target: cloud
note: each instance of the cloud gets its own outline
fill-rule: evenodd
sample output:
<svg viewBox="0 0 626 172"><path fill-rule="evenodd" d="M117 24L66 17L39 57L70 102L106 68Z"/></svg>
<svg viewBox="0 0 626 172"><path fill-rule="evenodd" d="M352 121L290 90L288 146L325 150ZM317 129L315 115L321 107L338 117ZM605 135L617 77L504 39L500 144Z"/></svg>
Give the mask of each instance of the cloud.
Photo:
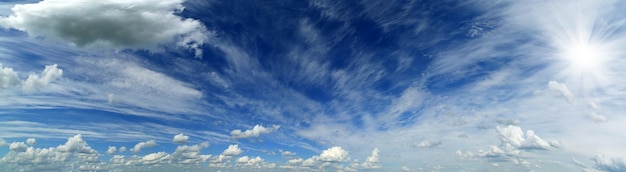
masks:
<svg viewBox="0 0 626 172"><path fill-rule="evenodd" d="M221 155L228 156L236 156L242 153L243 151L239 148L238 144L234 144L236 145L229 145L229 146L226 150L225 149Z"/></svg>
<svg viewBox="0 0 626 172"><path fill-rule="evenodd" d="M21 152L25 152L28 148L28 146L23 142L14 142L9 145L9 149L10 151Z"/></svg>
<svg viewBox="0 0 626 172"><path fill-rule="evenodd" d="M254 158L250 158L247 156L242 156L236 160L237 165L239 166L246 167L250 167L261 168L261 166L264 161L265 160L258 156L257 156Z"/></svg>
<svg viewBox="0 0 626 172"><path fill-rule="evenodd" d="M116 147L114 146L109 146L106 152L106 154L114 154L116 151Z"/></svg>
<svg viewBox="0 0 626 172"><path fill-rule="evenodd" d="M21 84L21 80L19 79L17 74L12 68L4 67L0 63L0 91L1 91L8 88L14 87L20 84Z"/></svg>
<svg viewBox="0 0 626 172"><path fill-rule="evenodd" d="M67 142L63 145L57 147L57 150L61 152L73 152L78 153L95 154L98 152L94 150L82 139L82 135L78 134L73 137L68 138Z"/></svg>
<svg viewBox="0 0 626 172"><path fill-rule="evenodd" d="M603 155L596 155L592 160L594 163L594 167L599 170L607 171L612 172L621 172L626 171L626 158L608 158Z"/></svg>
<svg viewBox="0 0 626 172"><path fill-rule="evenodd" d="M145 142L140 142L136 144L133 148L130 149L131 152L137 153L141 151L141 149L153 147L157 145L156 141L154 140L150 140Z"/></svg>
<svg viewBox="0 0 626 172"><path fill-rule="evenodd" d="M233 130L231 133L231 137L234 139L242 138L257 137L262 134L268 134L275 131L279 129L281 127L278 125L272 125L272 127L268 128L265 127L261 125L255 125L252 129L248 130L242 132L241 130Z"/></svg>
<svg viewBox="0 0 626 172"><path fill-rule="evenodd" d="M118 151L121 153L126 151L128 149L124 146L123 146L121 147L120 147Z"/></svg>
<svg viewBox="0 0 626 172"><path fill-rule="evenodd" d="M548 149L552 147L558 147L558 142L549 143L543 140L538 136L531 130L527 130L526 134L524 134L520 127L510 125L504 128L500 127L495 128L502 144L509 145L522 149Z"/></svg>
<svg viewBox="0 0 626 172"><path fill-rule="evenodd" d="M206 38L205 33L206 29L198 20L179 17L175 14L183 10L183 0L157 0L135 1L116 0L102 1L77 0L73 1L53 0L44 0L36 3L16 5L11 9L14 13L7 17L0 18L0 26L11 28L26 32L33 37L41 37L64 40L78 46L89 46L121 49L130 48L156 49L158 45L174 42L178 45L196 50L197 57L202 56L200 47Z"/></svg>
<svg viewBox="0 0 626 172"><path fill-rule="evenodd" d="M1 138L0 139L0 147L7 146L8 144L6 141Z"/></svg>
<svg viewBox="0 0 626 172"><path fill-rule="evenodd" d="M28 138L26 142L28 145L33 145L37 143L35 138Z"/></svg>
<svg viewBox="0 0 626 172"><path fill-rule="evenodd" d="M202 149L209 147L209 143L207 142L202 142L202 143L195 145L190 146L184 145L178 146L175 151L171 154L171 158L172 162L179 163L187 163L185 164L203 162L207 160L212 156L208 155L200 155Z"/></svg>
<svg viewBox="0 0 626 172"><path fill-rule="evenodd" d="M189 136L185 135L181 133L179 134L174 136L173 141L174 143L181 144L187 143L189 139Z"/></svg>
<svg viewBox="0 0 626 172"><path fill-rule="evenodd" d="M323 151L320 155L318 159L319 161L330 162L345 162L350 160L348 151L343 150L341 147L335 146Z"/></svg>
<svg viewBox="0 0 626 172"><path fill-rule="evenodd" d="M297 154L294 152L287 151L280 149L279 148L279 152L280 152L282 156L294 156Z"/></svg>
<svg viewBox="0 0 626 172"><path fill-rule="evenodd" d="M22 90L26 92L31 92L36 91L46 86L51 82L57 79L58 78L62 77L63 73L63 70L58 68L56 63L52 65L46 65L44 70L41 74L41 76L36 74L30 74L27 79L23 82Z"/></svg>
<svg viewBox="0 0 626 172"><path fill-rule="evenodd" d="M558 81L549 81L548 88L552 90L557 91L562 96L569 102L572 103L574 98L574 96L572 93L565 84L557 82Z"/></svg>
<svg viewBox="0 0 626 172"><path fill-rule="evenodd" d="M413 146L416 146L414 147L425 148L431 148L436 147L442 144L442 142L440 141L434 141L424 140L419 143Z"/></svg>
<svg viewBox="0 0 626 172"><path fill-rule="evenodd" d="M588 113L588 117L595 122L601 123L599 122L605 122L607 121L607 117L603 115L600 115L595 112L590 112L592 113Z"/></svg>
<svg viewBox="0 0 626 172"><path fill-rule="evenodd" d="M375 148L372 152L370 156L368 156L366 160L361 165L362 168L367 169L374 169L381 168L380 163L379 157L380 153L380 150L377 148Z"/></svg>

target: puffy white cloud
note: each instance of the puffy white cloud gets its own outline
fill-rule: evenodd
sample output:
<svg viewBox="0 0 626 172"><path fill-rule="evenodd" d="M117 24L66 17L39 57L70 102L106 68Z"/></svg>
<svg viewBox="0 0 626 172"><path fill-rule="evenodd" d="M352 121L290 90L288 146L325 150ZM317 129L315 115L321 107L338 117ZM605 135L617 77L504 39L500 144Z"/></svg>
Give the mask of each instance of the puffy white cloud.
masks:
<svg viewBox="0 0 626 172"><path fill-rule="evenodd" d="M44 70L41 74L41 76L36 74L30 74L27 79L23 82L22 89L23 91L27 92L31 92L36 91L47 85L58 78L62 77L63 73L63 70L58 68L56 63L52 65L46 65Z"/></svg>
<svg viewBox="0 0 626 172"><path fill-rule="evenodd" d="M82 135L79 134L72 137L68 138L67 142L63 145L58 146L57 149L58 151L63 152L81 153L90 154L95 154L98 152L94 150L82 139Z"/></svg>
<svg viewBox="0 0 626 172"><path fill-rule="evenodd" d="M242 153L243 152L238 146L238 144L234 144L236 145L229 145L229 147L225 150L223 151L222 155L227 156L236 156Z"/></svg>
<svg viewBox="0 0 626 172"><path fill-rule="evenodd" d="M291 159L286 162L291 165L298 164L304 162L304 159L300 158L295 158L297 159Z"/></svg>
<svg viewBox="0 0 626 172"><path fill-rule="evenodd" d="M342 149L341 147L335 146L323 151L320 155L318 159L319 161L330 162L345 162L350 160L348 151Z"/></svg>
<svg viewBox="0 0 626 172"><path fill-rule="evenodd" d="M556 91L562 96L569 102L572 103L574 99L574 95L573 94L568 88L565 84L557 82L558 81L549 81L548 86L549 89Z"/></svg>
<svg viewBox="0 0 626 172"><path fill-rule="evenodd" d="M296 154L296 153L288 151L285 151L281 149L279 149L279 153L280 152L282 156L295 156Z"/></svg>
<svg viewBox="0 0 626 172"><path fill-rule="evenodd" d="M37 143L35 138L28 138L26 141L27 144L32 145L36 144Z"/></svg>
<svg viewBox="0 0 626 172"><path fill-rule="evenodd" d="M9 149L10 151L21 152L25 152L28 148L28 146L23 142L14 142L9 145Z"/></svg>
<svg viewBox="0 0 626 172"><path fill-rule="evenodd" d="M116 151L117 150L115 146L109 146L106 152L108 154L114 154Z"/></svg>
<svg viewBox="0 0 626 172"><path fill-rule="evenodd" d="M0 63L0 91L9 88L19 85L21 82L17 74L12 68L4 67Z"/></svg>
<svg viewBox="0 0 626 172"><path fill-rule="evenodd" d="M231 133L231 137L235 139L242 138L257 137L262 134L268 134L275 131L279 129L281 127L278 125L272 125L272 127L269 127L267 128L261 125L255 125L252 129L248 130L242 132L241 130L233 130Z"/></svg>
<svg viewBox="0 0 626 172"><path fill-rule="evenodd" d="M171 159L173 162L180 163L194 163L206 161L211 156L201 155L200 156L200 151L204 148L210 147L208 142L204 142L199 144L191 146L183 145L177 147L174 153L171 154Z"/></svg>
<svg viewBox="0 0 626 172"><path fill-rule="evenodd" d="M121 147L120 147L118 151L121 153L126 151L128 149L124 146L123 146Z"/></svg>
<svg viewBox="0 0 626 172"><path fill-rule="evenodd" d="M1 138L0 139L0 147L7 146L8 145L6 141Z"/></svg>
<svg viewBox="0 0 626 172"><path fill-rule="evenodd" d="M379 161L380 150L377 148L375 148L372 152L370 156L361 164L361 167L367 169L374 169L381 168L380 163L379 165L380 159Z"/></svg>
<svg viewBox="0 0 626 172"><path fill-rule="evenodd" d="M141 151L141 149L148 148L152 147L157 145L156 141L152 140L151 140L144 142L140 142L136 144L133 148L130 149L131 152L137 153Z"/></svg>
<svg viewBox="0 0 626 172"><path fill-rule="evenodd" d="M440 141L434 141L424 140L419 143L413 146L416 146L414 147L425 148L429 148L436 147L442 144L442 142Z"/></svg>
<svg viewBox="0 0 626 172"><path fill-rule="evenodd" d="M170 156L170 155L164 152L155 152L157 153L152 153L145 156L141 159L143 164L152 164L163 163L167 161Z"/></svg>
<svg viewBox="0 0 626 172"><path fill-rule="evenodd" d="M594 167L599 170L607 171L612 172L621 172L626 171L626 158L608 158L603 155L597 155L592 159L594 163Z"/></svg>
<svg viewBox="0 0 626 172"><path fill-rule="evenodd" d="M534 134L534 131L528 130L525 135L520 127L510 125L506 128L498 127L496 129L502 144L509 144L515 147L522 149L548 149L553 146L549 143L543 140L538 136ZM558 142L553 142L554 145Z"/></svg>
<svg viewBox="0 0 626 172"><path fill-rule="evenodd" d="M187 143L189 139L189 136L185 135L181 133L179 134L174 136L173 141L174 143L183 144L183 143Z"/></svg>
<svg viewBox="0 0 626 172"><path fill-rule="evenodd" d="M261 168L261 164L265 161L260 157L258 156L254 158L249 158L248 156L244 156L237 159L236 162L238 166L251 167Z"/></svg>
<svg viewBox="0 0 626 172"><path fill-rule="evenodd" d="M11 9L13 13L9 16L0 18L0 26L11 28L26 32L31 36L65 40L77 46L88 46L114 48L118 49L131 48L156 49L158 45L175 42L179 46L195 49L197 56L201 55L200 45L207 39L205 27L198 21L193 19L185 19L175 14L183 9L182 4L185 0L113 0L101 1L79 0L68 1L60 0L44 0L36 3L16 5Z"/></svg>

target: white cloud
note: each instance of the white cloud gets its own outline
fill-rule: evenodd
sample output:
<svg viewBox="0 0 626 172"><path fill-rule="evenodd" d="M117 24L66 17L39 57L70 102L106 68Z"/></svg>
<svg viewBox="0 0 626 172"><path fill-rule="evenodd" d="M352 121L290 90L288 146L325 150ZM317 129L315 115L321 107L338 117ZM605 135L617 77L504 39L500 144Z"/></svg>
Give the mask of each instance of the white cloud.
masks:
<svg viewBox="0 0 626 172"><path fill-rule="evenodd" d="M572 93L565 84L557 82L558 81L549 81L548 88L549 86L549 89L556 91L562 96L569 102L572 103L574 99L574 95Z"/></svg>
<svg viewBox="0 0 626 172"><path fill-rule="evenodd" d="M115 95L110 93L110 94L107 95L107 102L110 104L117 102L117 99Z"/></svg>
<svg viewBox="0 0 626 172"><path fill-rule="evenodd" d="M123 147L120 147L118 151L121 153L126 151L127 148L125 146L121 146Z"/></svg>
<svg viewBox="0 0 626 172"><path fill-rule="evenodd" d="M28 138L26 141L27 144L32 145L36 144L37 143L35 138Z"/></svg>
<svg viewBox="0 0 626 172"><path fill-rule="evenodd" d="M278 125L272 125L272 127L269 127L267 128L261 125L255 125L252 129L248 130L242 132L241 130L233 130L231 133L231 137L235 139L242 138L257 137L262 134L268 134L275 131L279 129L281 127Z"/></svg>
<svg viewBox="0 0 626 172"><path fill-rule="evenodd" d="M603 155L597 155L592 159L594 163L594 167L599 170L607 171L612 172L621 172L626 171L626 158L608 158Z"/></svg>
<svg viewBox="0 0 626 172"><path fill-rule="evenodd" d="M323 151L320 155L318 160L326 162L345 162L350 160L348 151L342 149L341 147L335 146Z"/></svg>
<svg viewBox="0 0 626 172"><path fill-rule="evenodd" d="M154 164L163 163L167 161L170 156L170 155L164 152L155 152L157 153L152 153L144 156L141 160L142 160L142 164Z"/></svg>
<svg viewBox="0 0 626 172"><path fill-rule="evenodd" d="M153 147L157 145L156 141L154 140L150 140L145 142L140 142L136 144L133 148L130 149L131 152L137 153L141 151L142 149L147 148Z"/></svg>
<svg viewBox="0 0 626 172"><path fill-rule="evenodd" d="M14 87L20 84L21 82L17 74L12 68L4 67L0 63L0 91L1 91L8 88Z"/></svg>
<svg viewBox="0 0 626 172"><path fill-rule="evenodd" d="M204 148L210 147L208 142L204 142L199 144L191 146L184 145L178 146L174 152L171 156L172 161L178 163L194 163L206 161L210 156L202 155L200 155L200 151Z"/></svg>
<svg viewBox="0 0 626 172"><path fill-rule="evenodd" d="M82 135L79 134L72 137L68 138L67 142L63 145L57 147L58 151L63 152L71 152L82 153L93 154L98 153L90 147L82 138Z"/></svg>
<svg viewBox="0 0 626 172"><path fill-rule="evenodd" d="M434 141L424 140L414 146L421 148L431 148L436 147L442 144L442 142L440 141Z"/></svg>
<svg viewBox="0 0 626 172"><path fill-rule="evenodd" d="M106 152L108 154L114 154L116 151L116 147L114 146L109 146Z"/></svg>
<svg viewBox="0 0 626 172"><path fill-rule="evenodd" d="M372 152L370 156L361 164L361 167L367 169L374 169L381 168L380 163L379 165L380 159L379 161L380 150L377 148L375 148Z"/></svg>
<svg viewBox="0 0 626 172"><path fill-rule="evenodd" d="M249 167L253 167L260 168L261 166L261 164L265 161L260 157L258 156L254 158L249 158L248 156L244 156L237 159L236 162L238 166Z"/></svg>
<svg viewBox="0 0 626 172"><path fill-rule="evenodd" d="M595 122L601 123L599 122L605 122L607 121L607 117L603 115L600 115L595 112L592 112L588 114L588 117Z"/></svg>
<svg viewBox="0 0 626 172"><path fill-rule="evenodd" d="M41 76L36 74L30 74L27 79L23 82L22 90L26 92L31 92L36 91L42 88L58 78L62 77L63 73L63 70L58 68L56 63L52 65L46 65L44 70L41 74Z"/></svg>
<svg viewBox="0 0 626 172"><path fill-rule="evenodd" d="M1 138L0 139L0 147L7 146L8 144L6 141Z"/></svg>
<svg viewBox="0 0 626 172"><path fill-rule="evenodd" d="M64 40L78 46L88 46L114 48L118 49L131 48L155 49L161 44L176 42L177 46L182 46L196 50L198 58L201 54L200 46L206 39L204 26L198 20L181 18L175 14L183 9L182 4L185 0L134 0L130 1L122 0L97 1L83 0L66 1L60 0L44 0L36 3L15 5L12 9L13 13L7 17L0 18L0 26L11 28L26 32L33 37L41 37Z"/></svg>
<svg viewBox="0 0 626 172"><path fill-rule="evenodd" d="M238 144L234 144L236 145L229 145L229 147L225 150L223 151L222 155L227 156L236 156L242 153L243 152L238 146Z"/></svg>
<svg viewBox="0 0 626 172"><path fill-rule="evenodd" d="M297 154L294 152L287 151L280 149L279 148L279 152L280 152L282 156L294 156Z"/></svg>
<svg viewBox="0 0 626 172"><path fill-rule="evenodd" d="M286 162L291 165L292 165L301 163L305 160L301 158L297 158L295 159L291 159Z"/></svg>
<svg viewBox="0 0 626 172"><path fill-rule="evenodd" d="M9 145L9 149L10 151L21 152L25 152L28 148L28 146L23 142L14 142Z"/></svg>
<svg viewBox="0 0 626 172"><path fill-rule="evenodd" d="M538 136L534 134L534 131L528 130L525 135L519 126L515 126L510 125L506 128L498 127L496 129L502 144L509 144L515 147L522 149L548 149L551 147L556 147L556 141L551 146L551 144L543 140Z"/></svg>
<svg viewBox="0 0 626 172"><path fill-rule="evenodd" d="M189 138L189 136L185 135L182 133L179 134L174 136L173 141L175 143L181 144L186 143L188 142Z"/></svg>

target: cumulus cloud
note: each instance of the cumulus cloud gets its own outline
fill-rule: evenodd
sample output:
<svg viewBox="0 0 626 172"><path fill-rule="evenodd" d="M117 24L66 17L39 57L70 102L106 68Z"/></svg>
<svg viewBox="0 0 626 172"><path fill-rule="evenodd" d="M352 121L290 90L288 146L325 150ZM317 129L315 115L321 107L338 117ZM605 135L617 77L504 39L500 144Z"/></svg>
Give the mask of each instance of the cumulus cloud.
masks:
<svg viewBox="0 0 626 172"><path fill-rule="evenodd" d="M233 130L231 133L231 137L235 139L242 138L257 137L262 134L268 134L275 131L279 129L281 127L278 125L272 125L272 127L269 127L267 128L261 125L255 125L252 129L248 130L242 132L241 130Z"/></svg>
<svg viewBox="0 0 626 172"><path fill-rule="evenodd" d="M41 75L34 74L30 74L27 79L23 82L22 89L23 91L27 92L31 92L36 91L42 88L58 78L62 77L63 73L63 70L58 68L56 63L52 65L46 65L44 70L41 74Z"/></svg>
<svg viewBox="0 0 626 172"><path fill-rule="evenodd" d="M209 143L208 142L204 142L199 144L190 146L184 145L178 146L174 152L171 156L171 160L174 162L179 163L194 163L206 161L211 156L209 155L200 155L200 151L205 148L209 147Z"/></svg>
<svg viewBox="0 0 626 172"><path fill-rule="evenodd" d="M436 147L442 144L442 142L440 141L434 141L424 140L419 143L413 146L416 146L414 147L425 148L431 148Z"/></svg>
<svg viewBox="0 0 626 172"><path fill-rule="evenodd" d="M8 88L14 87L20 84L21 82L21 80L19 79L17 74L12 68L4 67L0 63L0 91L1 91Z"/></svg>
<svg viewBox="0 0 626 172"><path fill-rule="evenodd" d="M26 142L28 145L32 145L36 144L36 139L34 138L28 138Z"/></svg>
<svg viewBox="0 0 626 172"><path fill-rule="evenodd" d="M258 156L254 158L251 158L247 156L244 156L237 159L236 162L238 166L249 167L253 167L260 168L262 163L265 161L260 157Z"/></svg>
<svg viewBox="0 0 626 172"><path fill-rule="evenodd" d="M73 166L80 167L80 165L85 165L84 167L90 166L92 162L96 162L98 158L98 153L94 150L82 139L81 135L77 135L69 138L65 144L56 147L44 148L43 149L39 148L28 147L24 142L15 142L10 145L10 152L5 155L0 161L0 164L11 165L16 165L16 170L7 169L10 171L18 171L17 169L28 171L62 171L63 168Z"/></svg>
<svg viewBox="0 0 626 172"><path fill-rule="evenodd" d="M23 142L14 142L9 145L9 149L10 151L21 152L25 152L28 148L28 146Z"/></svg>
<svg viewBox="0 0 626 172"><path fill-rule="evenodd" d="M349 156L349 152L341 148L342 147L335 146L323 151L320 155L318 159L319 161L330 162L345 162L350 160Z"/></svg>
<svg viewBox="0 0 626 172"><path fill-rule="evenodd" d="M502 144L511 145L517 148L524 149L548 149L551 147L558 147L558 142L552 142L552 144L542 140L539 136L535 135L534 131L528 129L525 135L520 127L516 126L508 125L510 126L503 128L498 126L496 129Z"/></svg>
<svg viewBox="0 0 626 172"><path fill-rule="evenodd" d="M117 150L115 146L109 146L106 152L108 154L114 154L116 151Z"/></svg>
<svg viewBox="0 0 626 172"><path fill-rule="evenodd" d="M190 137L181 133L179 134L174 136L173 141L174 143L183 144L188 142L189 138Z"/></svg>
<svg viewBox="0 0 626 172"><path fill-rule="evenodd" d="M236 145L229 145L229 147L227 149L223 151L222 155L227 156L236 156L242 153L243 151L239 148L238 144L234 144Z"/></svg>
<svg viewBox="0 0 626 172"><path fill-rule="evenodd" d="M58 0L44 0L30 4L18 4L11 9L13 13L9 16L0 18L0 26L27 32L30 36L64 40L78 46L110 47L118 49L131 48L156 49L159 45L175 42L179 46L190 48L195 50L198 57L202 54L200 47L206 39L206 29L198 20L179 17L175 14L183 10L183 0L113 0L101 1L79 0L70 1Z"/></svg>
<svg viewBox="0 0 626 172"><path fill-rule="evenodd" d="M594 163L594 167L599 170L607 171L612 172L621 172L626 171L626 158L608 158L603 155L597 155L592 159Z"/></svg>
<svg viewBox="0 0 626 172"><path fill-rule="evenodd" d="M78 134L73 137L68 138L67 142L63 145L57 147L58 151L63 152L74 152L79 153L94 154L98 152L94 150L82 139L82 135Z"/></svg>
<svg viewBox="0 0 626 172"><path fill-rule="evenodd" d="M572 103L574 98L574 96L573 94L565 84L557 82L558 81L549 81L548 86L549 89L556 91L569 102Z"/></svg>
<svg viewBox="0 0 626 172"><path fill-rule="evenodd" d="M297 154L295 153L290 151L286 151L281 149L279 149L279 153L280 152L282 156L294 156Z"/></svg>
<svg viewBox="0 0 626 172"><path fill-rule="evenodd" d="M381 168L380 163L379 165L380 159L379 161L380 150L377 148L375 148L372 152L370 156L361 164L361 167L367 169L374 169Z"/></svg>
<svg viewBox="0 0 626 172"><path fill-rule="evenodd" d="M156 141L152 140L151 140L144 142L140 142L135 145L130 151L136 153L140 152L141 150L141 149L153 147L157 145Z"/></svg>
<svg viewBox="0 0 626 172"><path fill-rule="evenodd" d="M126 151L127 148L125 146L121 146L123 147L120 147L118 151L121 153Z"/></svg>

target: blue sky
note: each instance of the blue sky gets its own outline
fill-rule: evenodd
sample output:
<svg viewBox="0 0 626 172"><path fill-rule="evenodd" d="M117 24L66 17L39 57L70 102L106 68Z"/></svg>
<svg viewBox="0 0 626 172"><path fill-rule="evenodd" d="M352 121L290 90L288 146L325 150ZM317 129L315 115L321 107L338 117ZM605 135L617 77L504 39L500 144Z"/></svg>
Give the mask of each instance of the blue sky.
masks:
<svg viewBox="0 0 626 172"><path fill-rule="evenodd" d="M50 170L55 171L170 171L175 168L195 171L434 171L626 171L626 140L623 130L626 87L623 79L625 60L624 2L615 0L535 1L329 1L325 0L289 1L114 0L107 1L65 0L21 1L0 1L0 167L14 171Z"/></svg>

